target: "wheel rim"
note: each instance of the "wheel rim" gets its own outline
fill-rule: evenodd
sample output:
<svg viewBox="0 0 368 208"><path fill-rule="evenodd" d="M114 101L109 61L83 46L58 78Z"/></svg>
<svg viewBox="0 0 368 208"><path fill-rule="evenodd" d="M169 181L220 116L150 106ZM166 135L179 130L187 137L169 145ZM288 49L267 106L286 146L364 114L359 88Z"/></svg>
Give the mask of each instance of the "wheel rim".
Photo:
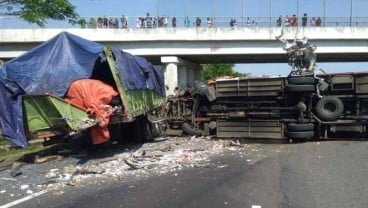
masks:
<svg viewBox="0 0 368 208"><path fill-rule="evenodd" d="M331 114L335 112L336 112L337 107L336 106L334 103L328 102L330 103L326 103L323 107L325 112L329 114Z"/></svg>

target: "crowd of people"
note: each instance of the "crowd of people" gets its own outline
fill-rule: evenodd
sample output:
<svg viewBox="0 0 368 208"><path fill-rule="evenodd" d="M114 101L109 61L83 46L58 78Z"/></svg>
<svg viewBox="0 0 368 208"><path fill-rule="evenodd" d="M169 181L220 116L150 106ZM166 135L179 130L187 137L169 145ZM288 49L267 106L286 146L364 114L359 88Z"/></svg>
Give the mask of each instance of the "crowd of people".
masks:
<svg viewBox="0 0 368 208"><path fill-rule="evenodd" d="M135 28L144 28L169 27L169 19L171 19L171 27L177 27L177 18L173 17L171 18L167 16L152 16L147 11L146 16L138 17L135 19ZM92 17L89 21L86 26L90 28L123 28L134 27L128 24L128 17L124 15L120 17L109 17L103 16L96 19ZM284 18L280 15L276 21L276 25L280 27L280 26L284 25L286 27L297 27L300 22L303 28L308 25L308 17L306 12L302 17L299 23L298 18L295 14L291 15L292 16L286 15ZM184 27L214 27L214 22L212 17L207 17L205 20L205 25L203 25L202 20L199 16L192 20L187 16L183 19ZM321 22L322 22L320 17L313 17L309 19L309 26L321 26ZM248 17L244 23L247 27L257 27L257 22ZM237 21L235 18L231 18L229 24L230 28L235 28L237 25ZM134 21L130 21L134 23Z"/></svg>
<svg viewBox="0 0 368 208"><path fill-rule="evenodd" d="M297 27L298 25L298 19L296 15L294 14L291 16L286 15L284 19L284 26L287 27L291 26L293 27ZM317 17L312 17L309 22L310 24L310 26L321 26L322 21L320 17L316 18ZM301 19L301 25L302 27L306 27L308 23L308 18L307 13L304 13L304 14ZM282 20L282 16L280 15L276 22L277 26L281 27L283 22Z"/></svg>
<svg viewBox="0 0 368 208"><path fill-rule="evenodd" d="M96 19L92 17L89 21L87 26L90 28L127 28L129 27L128 23L128 19L129 18L124 15L123 14L120 18L118 17L109 17L109 18L105 16L101 17L99 17ZM146 13L146 17L137 17L137 18L135 22L136 24L136 28L144 28L163 27L167 27L168 25L168 17L166 16L154 17L150 16L150 13ZM174 16L172 19L172 27L176 27L176 19Z"/></svg>

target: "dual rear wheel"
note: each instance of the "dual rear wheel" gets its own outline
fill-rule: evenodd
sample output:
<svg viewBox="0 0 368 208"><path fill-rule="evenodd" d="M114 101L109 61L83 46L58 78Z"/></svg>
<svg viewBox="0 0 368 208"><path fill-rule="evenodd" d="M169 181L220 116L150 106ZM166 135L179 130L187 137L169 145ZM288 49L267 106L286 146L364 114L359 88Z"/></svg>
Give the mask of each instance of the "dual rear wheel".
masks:
<svg viewBox="0 0 368 208"><path fill-rule="evenodd" d="M288 138L292 139L303 140L312 138L315 136L314 129L314 124L312 123L289 123L287 126L287 134Z"/></svg>

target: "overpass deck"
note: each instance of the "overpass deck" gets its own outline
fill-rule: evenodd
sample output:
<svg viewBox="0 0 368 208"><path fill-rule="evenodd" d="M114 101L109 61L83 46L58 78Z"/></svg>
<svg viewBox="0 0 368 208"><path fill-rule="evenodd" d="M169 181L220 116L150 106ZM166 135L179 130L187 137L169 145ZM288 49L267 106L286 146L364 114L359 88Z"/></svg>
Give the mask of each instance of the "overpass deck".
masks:
<svg viewBox="0 0 368 208"><path fill-rule="evenodd" d="M243 27L239 28L155 28L135 29L131 28L125 29L106 28L84 29L78 29L74 28L66 29L0 29L0 59L10 59L19 55L29 50L39 44L53 37L62 31L66 31L103 44L108 46L120 48L135 55L139 55L147 58L154 63L160 63L160 56L177 56L196 63L254 63L277 62L286 62L285 52L282 48L283 44L274 37L280 35L282 28L278 27L260 28L262 27ZM291 27L284 29L284 34L287 39L301 38L306 37L314 44L317 45L318 62L345 61L368 61L368 28L364 27Z"/></svg>

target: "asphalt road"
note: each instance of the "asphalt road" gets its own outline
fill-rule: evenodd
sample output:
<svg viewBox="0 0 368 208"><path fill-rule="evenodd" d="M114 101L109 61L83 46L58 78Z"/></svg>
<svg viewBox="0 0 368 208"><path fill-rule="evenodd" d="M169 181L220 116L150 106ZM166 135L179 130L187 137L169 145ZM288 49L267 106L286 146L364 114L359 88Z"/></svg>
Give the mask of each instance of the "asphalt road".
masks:
<svg viewBox="0 0 368 208"><path fill-rule="evenodd" d="M246 163L247 158L241 158L237 153L229 152L223 156L212 158L210 167L191 168L181 171L173 172L160 176L150 177L139 180L124 180L111 182L107 181L103 184L75 188L61 195L46 193L33 199L20 204L16 207L100 207L158 207L251 207L257 205L263 207L317 207L321 208L344 207L368 207L368 199L367 195L368 189L368 141L327 141L285 145L282 152L276 154L268 152L269 149L282 144L260 144L261 154L265 155L264 159L251 163Z"/></svg>

